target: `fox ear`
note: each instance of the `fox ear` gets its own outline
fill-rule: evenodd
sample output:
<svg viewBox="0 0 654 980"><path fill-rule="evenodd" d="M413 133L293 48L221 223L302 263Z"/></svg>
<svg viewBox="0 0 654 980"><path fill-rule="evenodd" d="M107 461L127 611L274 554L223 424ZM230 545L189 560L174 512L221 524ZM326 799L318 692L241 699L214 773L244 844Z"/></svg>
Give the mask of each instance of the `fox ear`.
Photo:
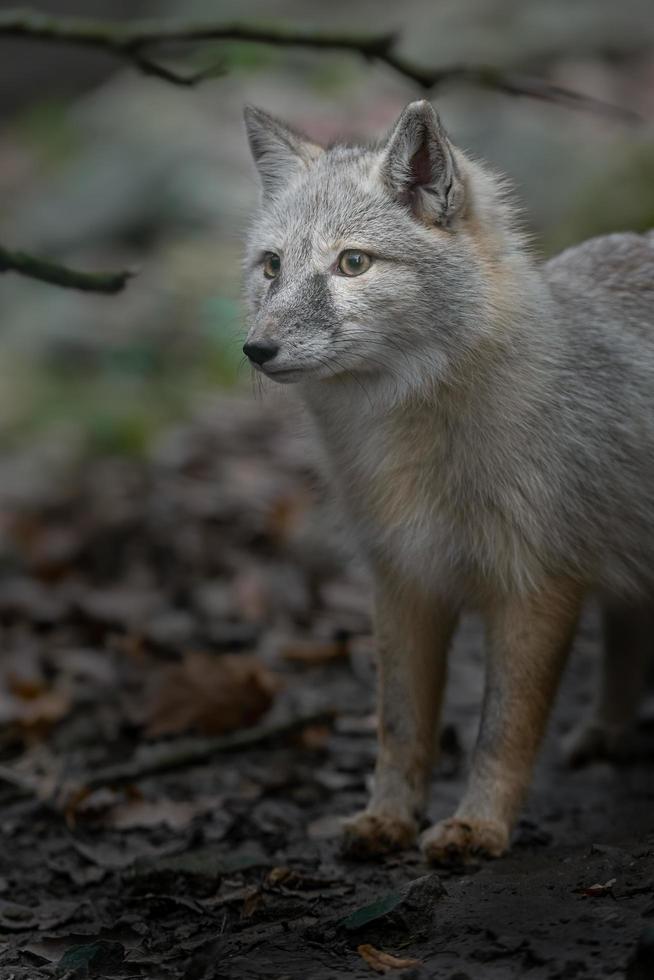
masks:
<svg viewBox="0 0 654 980"><path fill-rule="evenodd" d="M259 108L247 105L244 110L244 116L249 145L263 185L264 196L270 197L291 178L304 169L309 163L323 152L322 148L308 140Z"/></svg>
<svg viewBox="0 0 654 980"><path fill-rule="evenodd" d="M423 100L410 103L401 114L382 149L381 176L384 183L398 200L407 205L417 219L429 225L447 226L460 210L464 200L464 184L456 164L451 145L445 133L437 113L428 101Z"/></svg>

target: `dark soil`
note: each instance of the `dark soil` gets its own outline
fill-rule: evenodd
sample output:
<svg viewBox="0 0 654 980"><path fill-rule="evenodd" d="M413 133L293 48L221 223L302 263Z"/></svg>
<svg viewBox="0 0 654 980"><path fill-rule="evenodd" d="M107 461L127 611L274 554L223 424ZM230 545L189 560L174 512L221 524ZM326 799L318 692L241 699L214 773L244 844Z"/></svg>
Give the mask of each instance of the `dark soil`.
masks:
<svg viewBox="0 0 654 980"><path fill-rule="evenodd" d="M147 460L94 458L57 446L6 457L0 468L2 570L0 589L3 658L0 691L0 976L5 980L95 976L106 978L326 978L375 976L357 947L368 945L404 960L420 960L401 973L408 979L654 977L654 792L645 722L641 760L619 770L602 763L574 773L563 767L557 740L579 718L588 702L598 645L596 619L590 609L577 641L527 807L509 857L474 868L432 872L416 851L368 865L340 858L337 818L362 806L374 757L372 660L365 579L347 559L317 501L320 495L303 442L269 406L224 401L159 442ZM474 738L481 684L481 631L472 619L464 625L453 653L441 767L433 783L432 819L448 816L462 792L467 754ZM227 676L223 654L233 655Z"/></svg>

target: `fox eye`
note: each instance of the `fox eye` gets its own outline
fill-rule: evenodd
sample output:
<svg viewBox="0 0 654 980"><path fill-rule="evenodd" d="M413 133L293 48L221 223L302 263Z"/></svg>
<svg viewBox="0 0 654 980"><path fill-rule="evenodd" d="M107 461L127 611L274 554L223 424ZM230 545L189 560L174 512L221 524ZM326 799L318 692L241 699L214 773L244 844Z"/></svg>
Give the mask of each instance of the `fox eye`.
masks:
<svg viewBox="0 0 654 980"><path fill-rule="evenodd" d="M278 254L271 252L267 252L264 254L263 267L264 276L269 279L275 279L279 274L281 266L281 260Z"/></svg>
<svg viewBox="0 0 654 980"><path fill-rule="evenodd" d="M353 249L349 249L342 252L338 259L337 267L339 272L346 276L352 277L360 275L366 272L370 267L372 263L372 258L364 252Z"/></svg>

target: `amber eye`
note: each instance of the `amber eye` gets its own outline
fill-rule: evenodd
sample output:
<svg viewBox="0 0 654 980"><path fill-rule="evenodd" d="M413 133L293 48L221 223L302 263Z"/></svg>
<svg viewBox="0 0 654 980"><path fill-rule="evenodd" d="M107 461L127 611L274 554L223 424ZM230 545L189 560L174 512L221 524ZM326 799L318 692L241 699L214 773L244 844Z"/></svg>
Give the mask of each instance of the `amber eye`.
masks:
<svg viewBox="0 0 654 980"><path fill-rule="evenodd" d="M276 278L279 274L281 266L281 260L278 254L271 252L267 252L264 254L263 267L263 271L266 278L271 279Z"/></svg>
<svg viewBox="0 0 654 980"><path fill-rule="evenodd" d="M368 270L372 264L372 260L370 256L364 252L353 249L349 249L342 252L338 259L338 271L344 275L351 277L360 275Z"/></svg>

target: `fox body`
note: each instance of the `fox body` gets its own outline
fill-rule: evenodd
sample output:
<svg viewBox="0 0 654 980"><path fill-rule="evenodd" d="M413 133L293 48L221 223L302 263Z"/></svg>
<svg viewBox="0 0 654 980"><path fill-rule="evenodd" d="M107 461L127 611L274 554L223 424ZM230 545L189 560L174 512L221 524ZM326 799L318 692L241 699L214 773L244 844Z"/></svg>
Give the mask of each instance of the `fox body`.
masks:
<svg viewBox="0 0 654 980"><path fill-rule="evenodd" d="M592 717L575 735L568 749L573 757L617 747L625 737L640 690L646 649L652 638L649 610L654 588L654 235L619 234L590 240L544 264L535 262L520 232L504 183L453 146L429 102L409 104L385 140L373 147L320 147L259 110L246 109L247 134L262 181L262 200L248 237L246 268L251 328L244 348L257 368L276 381L296 384L318 428L332 481L373 576L380 687L379 752L372 798L366 810L346 824L346 844L355 853L374 854L411 844L423 817L450 641L462 609L478 608L486 620L488 645L486 692L468 788L456 815L423 833L422 846L430 860L464 859L473 852L502 853L527 788L534 758L584 597L592 591L601 597L606 625L605 677Z"/></svg>

